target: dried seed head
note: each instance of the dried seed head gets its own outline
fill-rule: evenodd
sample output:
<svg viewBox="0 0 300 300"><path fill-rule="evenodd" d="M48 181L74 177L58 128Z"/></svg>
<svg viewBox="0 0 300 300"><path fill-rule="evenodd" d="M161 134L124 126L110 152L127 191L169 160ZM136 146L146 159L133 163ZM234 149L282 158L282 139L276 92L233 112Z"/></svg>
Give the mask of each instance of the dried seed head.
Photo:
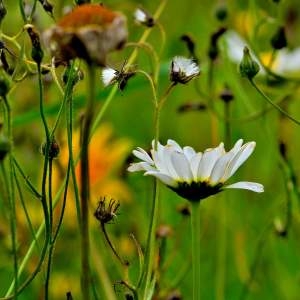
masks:
<svg viewBox="0 0 300 300"><path fill-rule="evenodd" d="M58 144L54 138L51 143L48 151L48 155L50 159L54 159L55 158L59 155L60 149ZM44 143L41 148L42 153L45 157L46 149L46 143Z"/></svg>
<svg viewBox="0 0 300 300"><path fill-rule="evenodd" d="M75 58L81 58L90 64L95 64L103 66L106 64L106 57L109 52L114 50L121 49L125 43L127 38L127 29L125 16L120 13L112 11L99 4L82 4L66 15L53 26L44 33L44 37L45 43L50 50L55 59L59 61L68 61Z"/></svg>
<svg viewBox="0 0 300 300"><path fill-rule="evenodd" d="M119 202L114 200L115 199L110 199L108 205L107 204L107 200L104 196L103 198L101 198L98 204L98 206L94 214L94 215L101 225L108 223L116 217L118 208L120 207L120 203Z"/></svg>

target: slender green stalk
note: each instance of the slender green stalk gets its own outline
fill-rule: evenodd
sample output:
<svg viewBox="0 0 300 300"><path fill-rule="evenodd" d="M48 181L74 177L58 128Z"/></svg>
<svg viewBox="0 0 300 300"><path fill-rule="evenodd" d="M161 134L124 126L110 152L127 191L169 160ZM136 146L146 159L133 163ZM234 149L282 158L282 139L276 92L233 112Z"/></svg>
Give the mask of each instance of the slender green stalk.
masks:
<svg viewBox="0 0 300 300"><path fill-rule="evenodd" d="M192 243L192 259L193 279L193 300L200 300L200 292L201 288L200 283L200 201L194 201L196 202L191 202L191 221Z"/></svg>
<svg viewBox="0 0 300 300"><path fill-rule="evenodd" d="M36 232L35 231L32 222L31 222L29 213L26 206L24 198L19 180L15 171L15 168L14 170L14 179L18 193L19 198L22 206L23 211L24 211L27 223L33 239L36 239ZM37 250L39 251L41 250L39 244L37 240L36 240Z"/></svg>
<svg viewBox="0 0 300 300"><path fill-rule="evenodd" d="M14 293L17 294L18 286L18 262L17 251L17 247L16 216L15 196L14 181L14 166L12 154L13 140L12 131L12 127L11 108L7 98L4 96L2 96L6 110L7 120L7 132L8 136L11 146L11 148L8 154L9 162L9 173L6 172L4 162L2 164L4 180L7 180L6 184L8 195L10 211L10 225L11 229L12 249L13 254L14 276L15 280L14 289ZM17 300L17 295L16 298Z"/></svg>
<svg viewBox="0 0 300 300"><path fill-rule="evenodd" d="M152 293L151 289L153 277L153 268L155 249L155 233L157 225L158 211L158 203L159 199L158 186L158 182L155 178L154 182L153 193L153 198L151 210L151 216L148 235L146 252L145 257L145 271L142 283L142 288L144 285L143 298L141 298L145 300L147 299L151 299Z"/></svg>
<svg viewBox="0 0 300 300"><path fill-rule="evenodd" d="M6 169L3 160L0 164L2 174L6 188L9 202L9 213L11 238L12 246L13 260L14 280L13 291L14 289L14 294L17 295L18 286L18 265L17 252L16 231L16 223L15 204L15 200L13 197L13 187L11 184L11 176ZM17 299L17 296L16 297L13 299Z"/></svg>
<svg viewBox="0 0 300 300"><path fill-rule="evenodd" d="M89 211L90 189L89 166L89 158L88 147L89 143L91 127L93 116L95 97L95 66L89 64L88 69L88 82L87 91L88 97L87 102L87 106L84 118L81 141L82 145L81 152L80 173L81 193L81 268L82 266L81 275L81 279L83 299L88 300L90 299L90 288L91 278L89 261L90 251L89 228Z"/></svg>
<svg viewBox="0 0 300 300"><path fill-rule="evenodd" d="M50 236L50 246L48 254L48 258L46 275L45 284L45 300L49 300L49 289L50 277L52 261L53 253L53 246L54 244L52 238L53 218L53 212L52 193L52 165L53 161L52 158L49 158L49 169L48 184L48 188L49 208L49 215L50 231L51 229Z"/></svg>
<svg viewBox="0 0 300 300"><path fill-rule="evenodd" d="M264 99L265 99L275 108L281 113L289 119L298 125L300 125L300 121L294 118L290 115L284 110L270 99L255 83L254 81L249 79L249 81L251 84Z"/></svg>
<svg viewBox="0 0 300 300"><path fill-rule="evenodd" d="M66 112L67 132L68 147L70 166L73 185L74 190L75 202L77 217L78 224L80 227L81 222L80 199L79 190L76 177L75 167L78 160L75 162L73 154L73 98L72 96L74 84L74 62L70 68L69 77L68 79L64 96L65 100L63 100L67 102Z"/></svg>

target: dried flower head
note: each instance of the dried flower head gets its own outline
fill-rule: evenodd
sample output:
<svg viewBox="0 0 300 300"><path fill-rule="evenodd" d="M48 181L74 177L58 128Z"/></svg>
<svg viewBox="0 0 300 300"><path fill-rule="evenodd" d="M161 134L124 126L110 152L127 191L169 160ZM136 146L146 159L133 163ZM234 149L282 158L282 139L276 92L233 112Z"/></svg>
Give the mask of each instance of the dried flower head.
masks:
<svg viewBox="0 0 300 300"><path fill-rule="evenodd" d="M103 198L101 198L98 204L98 206L94 214L94 215L99 222L103 225L110 222L114 218L116 217L116 213L119 207L120 207L120 203L119 202L114 200L115 199L110 199L110 200L107 206L107 200L104 196Z"/></svg>
<svg viewBox="0 0 300 300"><path fill-rule="evenodd" d="M177 84L178 83L185 84L200 74L200 69L198 65L196 64L194 60L187 58L179 56L177 56L173 58L171 65L170 76L170 80L175 83Z"/></svg>
<svg viewBox="0 0 300 300"><path fill-rule="evenodd" d="M153 16L145 10L141 8L138 8L134 13L134 18L136 22L137 23L143 25L147 27L152 27L155 25L155 21Z"/></svg>
<svg viewBox="0 0 300 300"><path fill-rule="evenodd" d="M198 201L220 192L226 188L245 189L260 193L263 192L263 185L253 182L239 182L229 185L225 185L225 183L249 157L252 153L255 147L255 142L249 142L243 145L243 140L240 138L229 152L226 152L222 142L218 147L208 149L203 152L197 152L191 147L187 146L182 148L173 140L168 140L167 145L163 146L159 142L156 150L152 142L151 157L143 148L138 148L132 153L142 161L137 163L132 163L128 169L129 172L144 171L144 175L150 175L156 177L179 195L184 198L191 201Z"/></svg>
<svg viewBox="0 0 300 300"><path fill-rule="evenodd" d="M120 71L114 69L109 67L103 69L102 74L102 81L105 87L113 84L118 82L118 87L122 92L126 86L128 81L131 77L135 75L135 71L133 69L129 68L126 70L123 66Z"/></svg>
<svg viewBox="0 0 300 300"><path fill-rule="evenodd" d="M53 26L44 33L44 41L57 61L68 61L74 58L81 58L85 60L90 64L92 63L103 66L105 65L106 57L109 52L117 49L121 49L127 38L127 29L125 16L118 12L114 12L99 4L84 4L77 7L72 11L66 15Z"/></svg>

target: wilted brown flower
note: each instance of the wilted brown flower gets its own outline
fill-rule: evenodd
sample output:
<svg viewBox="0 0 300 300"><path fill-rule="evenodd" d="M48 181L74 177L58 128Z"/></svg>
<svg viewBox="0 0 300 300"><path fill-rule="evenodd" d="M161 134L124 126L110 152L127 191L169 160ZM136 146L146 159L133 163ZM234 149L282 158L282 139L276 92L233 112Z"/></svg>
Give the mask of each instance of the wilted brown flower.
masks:
<svg viewBox="0 0 300 300"><path fill-rule="evenodd" d="M107 53L114 50L122 48L127 38L127 29L125 16L118 12L114 12L99 4L83 4L75 8L44 33L44 38L46 46L50 49L51 53L57 61L68 61L77 57L86 60L88 64L95 63L104 67Z"/></svg>

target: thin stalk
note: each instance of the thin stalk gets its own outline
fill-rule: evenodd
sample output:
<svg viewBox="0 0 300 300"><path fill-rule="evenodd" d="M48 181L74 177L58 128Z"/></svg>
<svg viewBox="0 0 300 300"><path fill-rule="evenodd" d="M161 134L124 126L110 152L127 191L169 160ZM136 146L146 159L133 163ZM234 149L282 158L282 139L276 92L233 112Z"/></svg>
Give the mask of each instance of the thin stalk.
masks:
<svg viewBox="0 0 300 300"><path fill-rule="evenodd" d="M104 223L101 223L101 229L104 235L105 239L107 242L112 251L116 257L122 265L126 266L129 264L125 261L123 261L123 260L119 255L111 241L106 230L105 225Z"/></svg>
<svg viewBox="0 0 300 300"><path fill-rule="evenodd" d="M36 198L41 199L42 196L41 195L33 185L25 174L20 165L16 159L17 158L13 157L13 161L15 166L16 166L18 170L28 187L30 191L34 194Z"/></svg>
<svg viewBox="0 0 300 300"><path fill-rule="evenodd" d="M52 193L52 158L49 158L49 169L48 184L48 188L49 208L49 217L50 231L51 229L50 236L50 246L48 254L48 258L46 275L45 282L45 300L49 300L49 289L50 277L52 261L53 253L53 244L52 238L53 218L53 212Z"/></svg>
<svg viewBox="0 0 300 300"><path fill-rule="evenodd" d="M14 293L17 294L18 286L18 265L17 248L16 215L15 197L14 182L14 166L12 154L13 139L12 134L12 127L11 108L7 98L4 96L2 97L6 109L7 121L7 132L8 136L11 146L11 148L8 154L9 164L9 173L6 172L4 162L3 160L2 164L4 180L7 180L6 184L8 195L9 204L10 210L10 226L11 232L12 248L13 256L14 276L15 280L14 289Z"/></svg>
<svg viewBox="0 0 300 300"><path fill-rule="evenodd" d="M249 81L251 84L261 96L265 99L275 108L281 113L289 119L298 125L300 125L300 121L294 118L290 115L284 110L270 99L255 83L254 81L249 79Z"/></svg>
<svg viewBox="0 0 300 300"><path fill-rule="evenodd" d="M81 153L80 170L81 194L81 268L82 266L81 275L82 293L85 300L90 300L90 286L91 280L89 260L90 252L89 225L89 211L90 189L89 166L89 152L88 154L89 146L88 148L89 143L91 127L93 116L94 105L95 99L95 66L89 64L88 69L88 81L87 92L88 96L87 101L87 106L84 118L81 143L82 143Z"/></svg>
<svg viewBox="0 0 300 300"><path fill-rule="evenodd" d="M64 96L65 100L67 103L66 113L67 131L68 148L70 165L72 179L74 191L76 211L77 213L77 219L79 227L81 223L80 200L79 190L76 177L75 167L78 160L75 162L73 154L73 99L72 95L73 89L74 63L70 66L70 71L68 81L66 86L66 90Z"/></svg>
<svg viewBox="0 0 300 300"><path fill-rule="evenodd" d="M154 181L153 194L153 198L151 210L151 217L150 221L148 237L147 242L147 247L145 257L145 267L144 284L142 281L142 285L145 285L142 299L146 300L147 299L151 299L151 290L149 290L152 285L153 268L155 249L155 233L157 225L158 213L158 203L159 199L158 186L158 182L156 178Z"/></svg>
<svg viewBox="0 0 300 300"><path fill-rule="evenodd" d="M33 226L25 203L24 198L19 180L14 169L14 179L18 193L19 198L22 206L23 211L24 211L27 223L33 239L36 240L37 250L41 250L38 242L36 239L36 233Z"/></svg>
<svg viewBox="0 0 300 300"><path fill-rule="evenodd" d="M196 202L191 202L191 221L192 243L192 259L193 279L193 300L200 300L200 288L201 290L200 281L200 201L194 201Z"/></svg>
<svg viewBox="0 0 300 300"><path fill-rule="evenodd" d="M11 186L11 180L5 167L4 161L3 160L0 164L1 171L6 188L9 202L9 212L11 239L12 245L13 261L14 279L13 290L15 295L17 295L18 286L18 267L17 252L16 231L16 222L15 207L15 203L13 198L12 191L13 186ZM16 297L13 299L17 299L17 296Z"/></svg>

